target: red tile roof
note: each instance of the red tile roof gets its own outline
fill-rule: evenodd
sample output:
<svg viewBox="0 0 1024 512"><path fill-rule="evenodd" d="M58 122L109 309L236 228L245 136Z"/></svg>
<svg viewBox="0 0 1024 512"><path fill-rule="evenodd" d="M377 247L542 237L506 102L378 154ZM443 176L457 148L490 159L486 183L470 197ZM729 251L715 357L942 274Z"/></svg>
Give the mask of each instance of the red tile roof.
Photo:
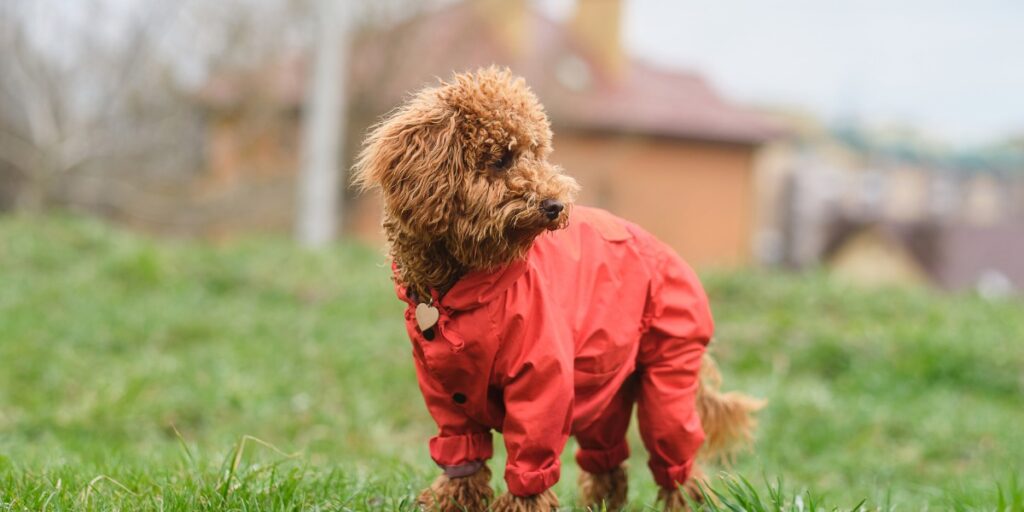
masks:
<svg viewBox="0 0 1024 512"><path fill-rule="evenodd" d="M662 136L740 142L762 142L778 134L780 130L754 112L736 106L720 98L702 78L692 73L673 73L659 70L639 62L632 62L622 78L601 80L582 91L568 91L556 86L545 90L552 106L552 116L559 125L603 131L630 132Z"/></svg>

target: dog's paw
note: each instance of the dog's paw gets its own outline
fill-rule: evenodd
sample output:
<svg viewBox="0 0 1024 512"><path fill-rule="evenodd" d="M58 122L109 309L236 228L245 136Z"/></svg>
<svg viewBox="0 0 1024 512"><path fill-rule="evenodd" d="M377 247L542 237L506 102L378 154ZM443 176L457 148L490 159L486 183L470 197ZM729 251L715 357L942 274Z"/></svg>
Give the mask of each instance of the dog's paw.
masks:
<svg viewBox="0 0 1024 512"><path fill-rule="evenodd" d="M485 466L472 475L459 478L450 478L445 475L441 475L426 489L417 497L417 503L421 510L432 512L483 512L487 510L488 505L493 499L494 494L490 486L491 471Z"/></svg>
<svg viewBox="0 0 1024 512"><path fill-rule="evenodd" d="M558 498L552 490L549 489L537 495L526 497L518 497L509 493L505 493L496 500L491 509L494 512L549 512L558 508L559 504Z"/></svg>
<svg viewBox="0 0 1024 512"><path fill-rule="evenodd" d="M681 488L671 489L660 489L658 495L658 502L663 504L665 512L685 512L690 510L689 503L693 503L700 504L704 502L704 494L701 490L700 485L704 485L704 482L695 478L690 478Z"/></svg>
<svg viewBox="0 0 1024 512"><path fill-rule="evenodd" d="M658 495L658 502L663 503L665 512L681 512L690 510L689 502L700 504L704 502L705 492L701 489L708 489L709 483L702 469L699 465L695 464L691 474L683 485L674 489L660 489Z"/></svg>
<svg viewBox="0 0 1024 512"><path fill-rule="evenodd" d="M612 471L600 474L592 474L585 471L581 471L578 481L580 496L580 506L589 510L606 510L610 512L619 511L625 506L627 499L628 479L624 468L620 466Z"/></svg>
<svg viewBox="0 0 1024 512"><path fill-rule="evenodd" d="M665 489L663 488L659 490L658 497L658 502L662 504L664 512L685 512L690 510L687 501L684 497L683 493L678 489Z"/></svg>

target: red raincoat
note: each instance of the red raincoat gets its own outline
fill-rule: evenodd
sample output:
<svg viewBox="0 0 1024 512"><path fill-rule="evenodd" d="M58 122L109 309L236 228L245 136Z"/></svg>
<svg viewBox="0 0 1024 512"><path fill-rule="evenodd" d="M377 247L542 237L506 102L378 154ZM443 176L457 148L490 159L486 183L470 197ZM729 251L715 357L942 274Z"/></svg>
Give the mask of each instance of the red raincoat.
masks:
<svg viewBox="0 0 1024 512"><path fill-rule="evenodd" d="M491 429L503 432L508 454L505 478L510 492L521 497L541 493L559 480L560 454L569 435L576 436L581 448L575 456L582 469L594 473L609 472L629 456L625 437L633 403L637 401L640 432L650 455L649 465L658 483L666 488L685 481L704 435L694 407L701 356L712 334L713 324L706 296L695 274L672 250L635 225L598 209L574 207L568 228L539 235L525 259L493 272L474 272L463 277L442 297L432 297L441 314L437 324L421 333L414 317L415 303L399 285L397 295L409 304L405 315L421 391L440 432L430 440L430 455L442 468L455 469L492 457Z"/></svg>

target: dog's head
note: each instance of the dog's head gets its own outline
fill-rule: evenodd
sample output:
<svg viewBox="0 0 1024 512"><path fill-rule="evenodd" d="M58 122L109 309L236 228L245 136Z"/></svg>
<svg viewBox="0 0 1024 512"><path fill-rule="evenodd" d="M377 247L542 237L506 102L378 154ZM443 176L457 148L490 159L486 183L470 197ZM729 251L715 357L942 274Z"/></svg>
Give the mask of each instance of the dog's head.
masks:
<svg viewBox="0 0 1024 512"><path fill-rule="evenodd" d="M513 77L509 71L492 67L454 76L451 81L421 91L377 125L368 136L355 169L355 182L364 188L379 188L384 198L389 239L411 237L442 248L463 267L470 270L493 268L522 257L539 233L564 227L578 185L548 160L552 135L545 111L522 79Z"/></svg>

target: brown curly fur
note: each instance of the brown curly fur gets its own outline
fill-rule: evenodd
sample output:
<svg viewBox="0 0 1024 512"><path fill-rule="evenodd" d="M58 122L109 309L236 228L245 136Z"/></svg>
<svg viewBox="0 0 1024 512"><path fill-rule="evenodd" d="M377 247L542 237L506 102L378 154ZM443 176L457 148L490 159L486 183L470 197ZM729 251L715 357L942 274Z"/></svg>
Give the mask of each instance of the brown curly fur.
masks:
<svg viewBox="0 0 1024 512"><path fill-rule="evenodd" d="M557 496L552 489L549 489L537 495L526 497L518 497L509 493L505 493L496 500L490 509L494 512L547 512L558 509L559 503Z"/></svg>
<svg viewBox="0 0 1024 512"><path fill-rule="evenodd" d="M433 482L431 486L419 495L417 502L421 509L430 512L447 512L482 511L487 510L488 505L493 499L494 493L490 486L491 471L485 466L474 474L466 477L458 478L450 478L442 474Z"/></svg>
<svg viewBox="0 0 1024 512"><path fill-rule="evenodd" d="M579 505L586 509L594 511L604 510L612 512L621 510L626 505L628 490L628 478L624 467L620 466L606 473L596 474L581 471L578 480L578 485L580 496Z"/></svg>
<svg viewBox="0 0 1024 512"><path fill-rule="evenodd" d="M456 75L450 80L422 90L376 125L369 133L354 169L354 182L363 189L380 189L384 200L383 225L391 256L397 267L396 280L421 298L429 297L431 289L443 292L468 271L494 269L523 257L538 234L565 226L578 185L547 159L552 151L550 123L541 105L522 79L513 77L508 70L493 67ZM751 415L763 403L742 395L717 391L720 380L712 360L705 358L697 404L708 438L702 457L727 455L750 439L755 424ZM468 500L467 511L483 505L490 499L489 471L461 479L440 478L420 496L421 503L444 511L449 501ZM592 475L580 480L588 486L580 496L611 502L626 501L625 472L620 489L617 476ZM504 495L494 505L495 510L542 510L558 504L551 490L530 499ZM539 206L546 199L559 200L566 208L554 219L548 219Z"/></svg>
<svg viewBox="0 0 1024 512"><path fill-rule="evenodd" d="M551 151L551 129L543 108L521 78L514 78L509 71L493 67L455 76L451 81L422 90L371 130L355 167L355 183L364 189L379 188L383 194L385 209L383 222L391 257L397 262L399 282L425 298L431 289L445 289L467 271L495 268L524 256L534 238L545 230L562 228L568 220L568 211L578 186L547 159ZM539 206L546 198L560 201L567 207L555 220L549 220Z"/></svg>

